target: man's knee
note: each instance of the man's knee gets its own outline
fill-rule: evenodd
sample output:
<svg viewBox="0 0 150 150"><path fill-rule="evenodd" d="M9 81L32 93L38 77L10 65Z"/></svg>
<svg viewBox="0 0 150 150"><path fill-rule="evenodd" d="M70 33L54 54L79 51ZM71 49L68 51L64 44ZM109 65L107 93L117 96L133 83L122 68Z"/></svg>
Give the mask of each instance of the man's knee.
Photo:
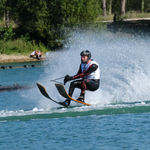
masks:
<svg viewBox="0 0 150 150"><path fill-rule="evenodd" d="M75 86L75 81L71 82L70 86L73 87Z"/></svg>
<svg viewBox="0 0 150 150"><path fill-rule="evenodd" d="M80 88L81 90L82 86L82 80L78 80L74 81L70 83L70 87L71 89L74 88Z"/></svg>

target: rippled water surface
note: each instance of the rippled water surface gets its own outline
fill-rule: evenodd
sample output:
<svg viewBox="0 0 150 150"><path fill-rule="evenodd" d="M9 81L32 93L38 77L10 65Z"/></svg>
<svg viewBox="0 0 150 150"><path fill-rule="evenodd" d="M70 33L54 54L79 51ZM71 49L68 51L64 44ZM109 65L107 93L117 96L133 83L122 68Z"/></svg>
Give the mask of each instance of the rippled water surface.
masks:
<svg viewBox="0 0 150 150"><path fill-rule="evenodd" d="M16 69L8 69L0 70L0 85L12 85L16 83L26 85L33 85L34 87L29 90L2 92L0 94L0 145L1 149L9 150L24 149L65 149L87 149L91 150L100 149L112 150L129 149L148 150L150 146L150 129L149 127L150 121L150 62L149 39L146 39L127 34L123 34L119 33L115 34L108 32L97 32L87 31L89 32L79 33L75 32L66 45L63 50L52 53L47 53L48 61L36 63L35 65L45 65L45 67L24 68ZM92 104L92 106L85 106L72 102L70 108L65 108L56 104L48 99L43 97L36 86L37 82L41 84L46 88L49 95L54 99L58 101L62 101L65 99L58 94L54 81L50 83L50 80L65 76L66 74L73 75L77 73L80 62L80 52L87 49L91 51L93 59L98 62L101 70L101 87L95 92L86 92L86 102ZM80 90L75 90L73 97L77 98L79 94ZM69 86L69 82L64 86L68 90ZM11 64L17 66L23 64ZM31 65L34 63L30 63L27 65ZM63 80L59 80L59 82L63 82Z"/></svg>

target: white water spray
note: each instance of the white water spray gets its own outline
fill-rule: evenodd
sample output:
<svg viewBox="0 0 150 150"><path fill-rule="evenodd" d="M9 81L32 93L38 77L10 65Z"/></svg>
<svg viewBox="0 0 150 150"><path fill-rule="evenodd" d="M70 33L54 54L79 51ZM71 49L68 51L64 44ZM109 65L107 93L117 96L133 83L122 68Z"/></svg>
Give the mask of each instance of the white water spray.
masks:
<svg viewBox="0 0 150 150"><path fill-rule="evenodd" d="M54 83L50 83L48 80L54 79L68 74L72 76L76 74L79 68L80 62L80 52L83 50L90 50L92 54L92 58L97 61L100 67L101 73L101 81L100 88L95 92L86 92L86 96L85 98L87 103L96 104L106 104L124 102L128 102L149 100L150 98L150 53L149 49L150 45L149 39L144 39L128 34L123 34L119 33L115 34L108 32L94 32L90 31L83 33L74 33L72 37L69 40L69 41L62 50L52 53L46 55L51 59L45 63L49 63L51 67L46 67L42 77L43 81L47 78L47 83L40 81L45 86L49 93L52 98L60 101L64 100L58 93L54 85ZM78 97L80 92L79 90L75 90L73 97L76 98ZM66 86L67 92L69 87L69 82Z"/></svg>

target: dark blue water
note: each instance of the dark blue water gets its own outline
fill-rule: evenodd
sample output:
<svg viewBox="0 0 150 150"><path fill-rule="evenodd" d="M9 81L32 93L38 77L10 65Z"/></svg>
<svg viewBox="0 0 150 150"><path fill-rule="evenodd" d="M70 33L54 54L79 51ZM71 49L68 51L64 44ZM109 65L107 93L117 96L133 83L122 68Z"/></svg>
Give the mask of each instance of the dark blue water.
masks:
<svg viewBox="0 0 150 150"><path fill-rule="evenodd" d="M35 65L47 65L44 67L10 69L0 70L0 85L12 85L17 83L21 85L33 85L34 87L29 90L2 92L0 94L0 149L10 150L23 149L50 149L55 150L60 149L69 150L74 149L93 150L97 149L114 150L126 149L133 150L148 150L150 146L150 130L149 126L150 122L150 75L149 44L148 39L144 39L126 34L113 34L108 32L100 33L89 32L87 33L75 33L63 50L48 54L49 60ZM41 94L36 86L37 82L45 86L49 95L54 99L60 101L65 100L58 93L54 83L49 81L66 75L66 74L73 75L77 73L80 62L80 51L84 50L89 49L92 53L92 58L99 63L101 70L101 88L95 92L86 92L86 102L92 104L92 106L85 106L72 102L70 108L64 108L44 97ZM80 91L76 90L73 96L74 98L78 97ZM69 84L68 82L64 87L68 90ZM11 65L19 66L23 64L13 64ZM33 64L32 62L27 65ZM63 82L63 80L58 81Z"/></svg>
<svg viewBox="0 0 150 150"><path fill-rule="evenodd" d="M124 149L149 149L149 143L150 145L149 137L150 139L149 130L150 132L149 125L150 121L149 113L145 113L141 114L136 114L114 115L99 116L93 115L94 116L76 117L66 117L54 119L41 119L24 121L20 121L2 122L0 130L1 134L0 139L1 149L111 149L115 150Z"/></svg>

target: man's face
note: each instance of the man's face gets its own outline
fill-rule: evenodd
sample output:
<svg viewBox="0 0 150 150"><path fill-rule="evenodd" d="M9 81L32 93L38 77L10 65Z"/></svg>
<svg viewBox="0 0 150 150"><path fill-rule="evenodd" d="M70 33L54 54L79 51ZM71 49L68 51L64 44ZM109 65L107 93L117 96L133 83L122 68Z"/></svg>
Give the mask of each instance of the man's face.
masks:
<svg viewBox="0 0 150 150"><path fill-rule="evenodd" d="M88 56L81 56L81 59L83 62L88 60Z"/></svg>

